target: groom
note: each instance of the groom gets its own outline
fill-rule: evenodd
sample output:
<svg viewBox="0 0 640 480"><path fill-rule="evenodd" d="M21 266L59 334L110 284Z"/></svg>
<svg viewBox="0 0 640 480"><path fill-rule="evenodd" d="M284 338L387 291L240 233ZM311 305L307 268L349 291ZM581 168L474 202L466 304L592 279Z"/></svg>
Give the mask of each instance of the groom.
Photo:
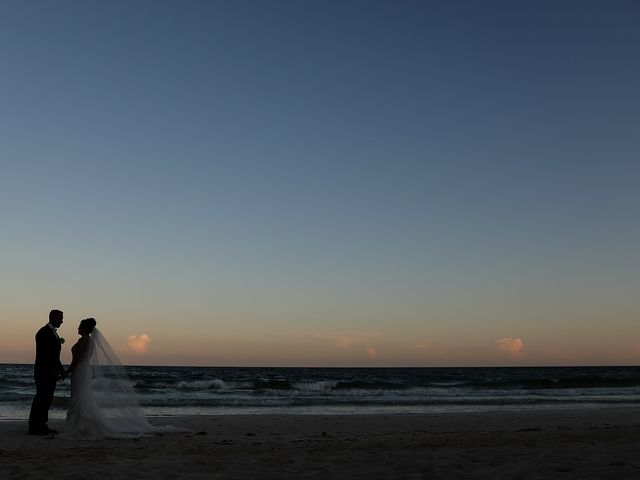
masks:
<svg viewBox="0 0 640 480"><path fill-rule="evenodd" d="M56 331L63 322L63 312L59 310L52 310L49 314L49 323L40 329L35 336L36 344L36 355L34 369L34 375L36 387L36 393L33 399L29 419L29 425L28 434L33 435L44 435L57 433L57 431L47 428L48 414L53 398L57 381L64 377L64 370L60 360L61 340Z"/></svg>

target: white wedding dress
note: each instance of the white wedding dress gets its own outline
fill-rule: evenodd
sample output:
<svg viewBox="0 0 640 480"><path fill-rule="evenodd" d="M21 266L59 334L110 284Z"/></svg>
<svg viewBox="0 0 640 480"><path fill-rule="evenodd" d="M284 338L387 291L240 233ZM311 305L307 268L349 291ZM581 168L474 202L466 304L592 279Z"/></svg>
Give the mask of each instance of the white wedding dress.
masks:
<svg viewBox="0 0 640 480"><path fill-rule="evenodd" d="M130 380L124 368L104 337L95 327L90 336L88 351L74 369L71 378L71 396L67 412L65 429L60 438L127 438L139 436L159 431L176 431L170 427L154 427L150 425L137 399Z"/></svg>

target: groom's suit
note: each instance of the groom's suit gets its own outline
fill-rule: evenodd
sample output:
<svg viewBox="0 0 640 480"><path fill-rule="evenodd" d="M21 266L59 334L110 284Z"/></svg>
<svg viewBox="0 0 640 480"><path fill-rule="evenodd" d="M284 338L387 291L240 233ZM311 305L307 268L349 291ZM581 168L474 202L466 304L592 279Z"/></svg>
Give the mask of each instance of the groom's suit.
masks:
<svg viewBox="0 0 640 480"><path fill-rule="evenodd" d="M34 375L36 386L36 394L34 397L29 418L29 430L32 431L47 429L48 414L53 398L57 381L64 372L60 359L61 345L60 339L48 323L38 331L35 337L36 343L36 355L34 369Z"/></svg>

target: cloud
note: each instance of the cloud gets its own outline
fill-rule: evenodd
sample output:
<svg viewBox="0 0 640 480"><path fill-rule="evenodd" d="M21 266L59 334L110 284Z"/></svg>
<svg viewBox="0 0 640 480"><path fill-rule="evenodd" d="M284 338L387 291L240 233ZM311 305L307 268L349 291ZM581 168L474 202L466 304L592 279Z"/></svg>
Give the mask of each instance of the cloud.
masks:
<svg viewBox="0 0 640 480"><path fill-rule="evenodd" d="M333 347L340 349L345 349L351 346L354 342L354 338L348 335L334 335L336 336L329 335L315 334L314 337L327 343Z"/></svg>
<svg viewBox="0 0 640 480"><path fill-rule="evenodd" d="M524 345L520 338L510 338L506 337L500 339L496 341L496 346L498 350L512 357L517 358L522 357L522 352Z"/></svg>
<svg viewBox="0 0 640 480"><path fill-rule="evenodd" d="M129 336L127 339L127 343L129 347L134 353L138 354L142 354L147 352L149 343L151 342L151 338L146 334L143 334L139 336Z"/></svg>
<svg viewBox="0 0 640 480"><path fill-rule="evenodd" d="M377 352L373 347L367 346L365 348L368 356L370 360L375 360L377 357Z"/></svg>

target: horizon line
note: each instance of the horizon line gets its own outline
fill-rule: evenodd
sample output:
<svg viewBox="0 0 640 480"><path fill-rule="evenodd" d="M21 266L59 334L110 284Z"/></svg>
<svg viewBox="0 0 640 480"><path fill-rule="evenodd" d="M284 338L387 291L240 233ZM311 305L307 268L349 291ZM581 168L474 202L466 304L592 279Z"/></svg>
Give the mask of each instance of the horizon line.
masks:
<svg viewBox="0 0 640 480"><path fill-rule="evenodd" d="M602 364L598 365L594 364L584 364L562 365L558 364L538 365L480 365L472 366L470 365L434 366L351 366L347 365L343 366L291 366L280 365L260 366L248 365L244 366L240 365L172 365L166 364L156 365L134 364L121 364L125 367L168 367L191 368L248 368L255 369L274 368L283 369L287 368L292 369L308 369L312 368L325 369L424 369L479 368L483 368L487 369L492 368L638 368L640 365L635 364L631 365L614 364L612 365ZM33 363L28 363L0 362L0 365L10 365L33 366Z"/></svg>

